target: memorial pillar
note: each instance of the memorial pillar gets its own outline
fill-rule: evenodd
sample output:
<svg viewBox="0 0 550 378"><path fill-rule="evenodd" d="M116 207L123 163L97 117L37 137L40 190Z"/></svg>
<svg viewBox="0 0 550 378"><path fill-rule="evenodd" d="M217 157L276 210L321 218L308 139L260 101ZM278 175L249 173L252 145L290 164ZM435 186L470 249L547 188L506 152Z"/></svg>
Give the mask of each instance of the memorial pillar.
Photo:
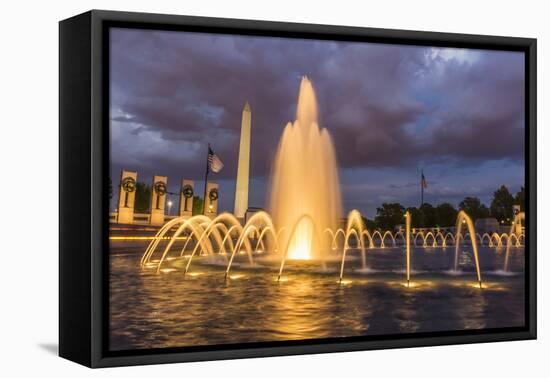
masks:
<svg viewBox="0 0 550 378"><path fill-rule="evenodd" d="M153 183L151 193L151 200L150 225L160 225L164 224L165 214L165 207L167 187L167 177L163 176L153 176Z"/></svg>
<svg viewBox="0 0 550 378"><path fill-rule="evenodd" d="M124 224L132 224L134 220L135 190L136 188L137 172L132 172L123 170L121 173L121 177L119 187L119 192L118 213L117 222Z"/></svg>

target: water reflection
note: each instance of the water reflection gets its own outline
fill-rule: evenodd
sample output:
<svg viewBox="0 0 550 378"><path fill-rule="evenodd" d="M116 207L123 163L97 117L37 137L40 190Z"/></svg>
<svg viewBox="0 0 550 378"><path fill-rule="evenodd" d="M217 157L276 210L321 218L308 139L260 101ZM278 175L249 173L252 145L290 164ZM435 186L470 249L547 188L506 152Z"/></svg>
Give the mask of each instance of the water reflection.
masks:
<svg viewBox="0 0 550 378"><path fill-rule="evenodd" d="M402 248L369 249L369 270L362 269L360 258L352 258L355 252L351 251L345 280L338 284L338 259L328 262L325 273L315 261L291 261L281 280L277 282L278 261L267 256L254 268L248 267L247 256L237 257L228 279L224 279L223 267L206 256L197 258L193 270L184 275L185 257L167 261L158 275L154 269L139 269L139 254L124 248L117 249L111 254L110 345L113 350L254 342L352 336L521 326L524 322L523 252L512 250L510 273L499 272L504 256L493 249L480 248L480 261L484 277L483 289L479 289L474 279L475 269L467 250L462 256L460 274L448 274L454 255L453 248L440 248L435 251L413 250L413 269L409 287L404 279L405 257Z"/></svg>

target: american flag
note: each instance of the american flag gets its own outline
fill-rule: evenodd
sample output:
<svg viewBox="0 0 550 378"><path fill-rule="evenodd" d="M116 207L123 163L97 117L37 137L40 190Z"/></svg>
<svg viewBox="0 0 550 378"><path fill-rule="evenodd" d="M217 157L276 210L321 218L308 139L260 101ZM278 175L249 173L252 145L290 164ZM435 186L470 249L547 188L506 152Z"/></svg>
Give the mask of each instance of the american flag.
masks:
<svg viewBox="0 0 550 378"><path fill-rule="evenodd" d="M220 172L224 165L220 158L217 156L209 146L208 159L208 170L214 173L216 173Z"/></svg>
<svg viewBox="0 0 550 378"><path fill-rule="evenodd" d="M422 171L421 176L421 185L423 189L426 189L428 185L427 186L427 182L423 173Z"/></svg>

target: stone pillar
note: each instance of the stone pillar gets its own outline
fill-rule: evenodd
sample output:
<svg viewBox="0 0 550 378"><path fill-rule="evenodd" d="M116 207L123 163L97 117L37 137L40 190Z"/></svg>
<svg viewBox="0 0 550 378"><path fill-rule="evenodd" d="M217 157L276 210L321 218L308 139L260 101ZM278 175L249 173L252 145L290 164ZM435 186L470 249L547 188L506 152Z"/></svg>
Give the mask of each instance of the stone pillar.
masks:
<svg viewBox="0 0 550 378"><path fill-rule="evenodd" d="M184 179L182 181L180 193L179 214L180 217L184 217L188 218L192 216L193 205L194 185L194 180Z"/></svg>
<svg viewBox="0 0 550 378"><path fill-rule="evenodd" d="M208 182L207 187L206 196L204 204L205 208L205 215L212 219L216 217L217 215L218 202L219 198L218 199L219 194L218 190L219 186L216 182Z"/></svg>
<svg viewBox="0 0 550 378"><path fill-rule="evenodd" d="M136 187L137 176L137 172L132 172L123 170L121 173L121 177L119 187L118 217L117 223L128 224L132 224L134 220L135 191Z"/></svg>
<svg viewBox="0 0 550 378"><path fill-rule="evenodd" d="M151 200L150 225L160 225L164 224L165 213L165 209L167 186L167 177L163 176L154 176L152 188L151 193Z"/></svg>
<svg viewBox="0 0 550 378"><path fill-rule="evenodd" d="M242 112L241 132L240 137L240 142L237 174L235 196L234 215L238 218L244 218L248 207L249 181L250 150L251 130L251 110L247 101Z"/></svg>

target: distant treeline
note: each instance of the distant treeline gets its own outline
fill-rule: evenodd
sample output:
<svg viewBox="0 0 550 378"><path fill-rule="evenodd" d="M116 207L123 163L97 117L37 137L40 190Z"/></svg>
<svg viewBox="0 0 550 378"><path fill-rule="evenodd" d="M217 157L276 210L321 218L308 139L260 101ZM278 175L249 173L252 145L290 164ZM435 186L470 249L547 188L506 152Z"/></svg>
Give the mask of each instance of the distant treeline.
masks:
<svg viewBox="0 0 550 378"><path fill-rule="evenodd" d="M513 220L513 205L519 205L521 210L524 211L525 195L523 186L515 196L511 194L507 187L503 185L493 193L493 197L489 207L481 203L480 199L476 197L465 197L459 204L458 209L449 203L442 203L435 206L429 203L425 203L419 207L410 207L406 208L399 203L383 203L382 206L377 208L377 214L374 220L364 219L367 226L370 229L392 230L398 225L404 224L404 215L406 211L409 211L412 217L411 225L416 228L431 227L449 227L455 225L457 215L459 210L463 210L475 221L476 219L492 217L497 219L500 224L510 224Z"/></svg>

